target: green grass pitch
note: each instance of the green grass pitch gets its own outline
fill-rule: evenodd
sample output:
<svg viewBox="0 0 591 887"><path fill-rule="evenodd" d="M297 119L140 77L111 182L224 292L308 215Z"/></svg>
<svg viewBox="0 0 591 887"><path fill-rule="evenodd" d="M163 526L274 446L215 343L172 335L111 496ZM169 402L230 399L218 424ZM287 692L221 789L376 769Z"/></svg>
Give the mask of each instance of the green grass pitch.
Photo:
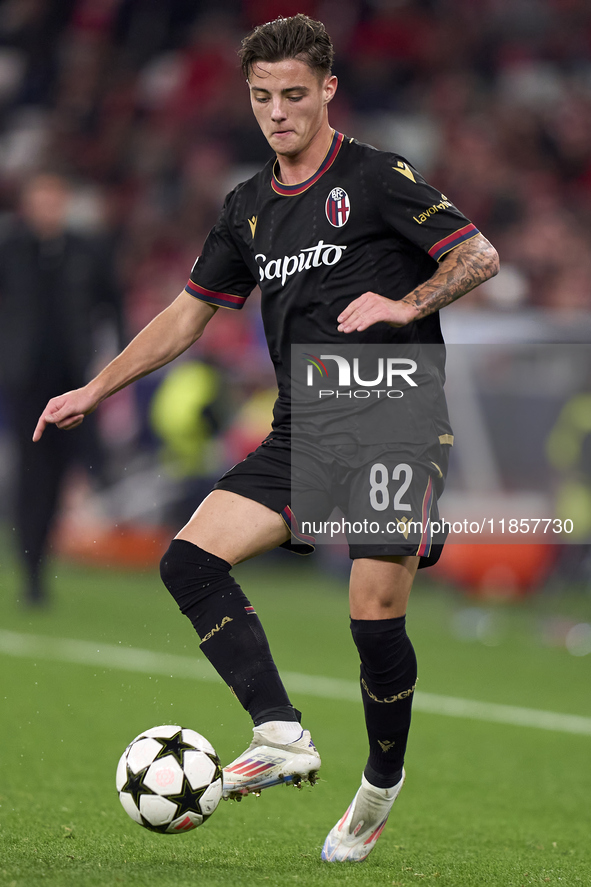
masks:
<svg viewBox="0 0 591 887"><path fill-rule="evenodd" d="M196 885L372 885L439 885L445 887L591 884L591 736L415 712L407 760L408 781L376 850L364 864L322 864L319 853L326 833L345 810L357 788L366 753L361 703L292 694L324 758L321 778L315 789L278 787L238 803L224 801L205 826L182 836L160 836L139 828L121 809L114 786L115 767L124 747L138 732L160 723L182 723L208 736L225 764L249 742L250 722L223 684L0 652L0 884L10 887L80 887L124 885L147 887L192 887ZM451 627L467 601L425 580L418 581L409 613L409 630L419 656L419 688L430 693L587 716L591 716L591 656L572 656L562 647L542 644L540 624L553 613L591 622L591 600L587 595L540 599L529 605L498 606L487 614L495 622L486 644L459 638ZM0 628L17 633L74 639L185 656L201 656L189 622L182 617L153 572L126 574L56 563L53 607L34 613L16 606L16 574L4 551L0 568ZM358 666L349 631L345 582L288 555L245 565L237 571L266 627L279 666L287 671L356 681Z"/></svg>

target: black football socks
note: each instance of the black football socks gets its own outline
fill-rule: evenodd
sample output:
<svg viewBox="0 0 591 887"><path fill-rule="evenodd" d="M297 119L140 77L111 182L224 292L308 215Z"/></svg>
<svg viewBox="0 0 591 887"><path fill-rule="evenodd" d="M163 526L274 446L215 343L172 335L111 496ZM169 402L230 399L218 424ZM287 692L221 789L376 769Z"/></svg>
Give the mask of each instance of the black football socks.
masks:
<svg viewBox="0 0 591 887"><path fill-rule="evenodd" d="M360 680L370 751L364 775L371 784L379 788L388 788L397 784L401 778L408 735L410 727L412 701L417 678L417 666L415 653L405 628L405 616L397 618L378 620L351 620L351 631L361 659Z"/></svg>
<svg viewBox="0 0 591 887"><path fill-rule="evenodd" d="M274 663L263 627L254 609L239 586L230 575L231 564L185 540L174 539L161 561L161 574L164 584L175 599L180 609L191 621L201 639L201 649L218 673L251 716L255 726L272 720L287 721L299 721L301 716L292 706Z"/></svg>

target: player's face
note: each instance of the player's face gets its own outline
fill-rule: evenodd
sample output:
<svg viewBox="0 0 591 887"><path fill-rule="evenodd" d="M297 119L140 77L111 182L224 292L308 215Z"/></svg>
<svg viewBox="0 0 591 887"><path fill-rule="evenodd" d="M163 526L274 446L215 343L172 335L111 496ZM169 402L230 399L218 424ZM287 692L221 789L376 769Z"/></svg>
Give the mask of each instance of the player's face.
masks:
<svg viewBox="0 0 591 887"><path fill-rule="evenodd" d="M320 77L305 63L295 58L272 63L260 62L254 64L249 79L251 101L254 113L264 135L277 155L296 156L306 149L327 123L327 105L336 91L337 80L335 76Z"/></svg>

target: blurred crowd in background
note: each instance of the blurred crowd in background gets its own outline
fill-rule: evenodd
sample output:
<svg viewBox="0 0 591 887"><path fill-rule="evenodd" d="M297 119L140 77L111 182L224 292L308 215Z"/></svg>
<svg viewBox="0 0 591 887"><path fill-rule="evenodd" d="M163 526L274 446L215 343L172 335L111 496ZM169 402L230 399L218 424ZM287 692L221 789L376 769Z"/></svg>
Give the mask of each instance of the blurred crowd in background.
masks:
<svg viewBox="0 0 591 887"><path fill-rule="evenodd" d="M256 24L301 11L324 21L335 46L339 90L330 110L332 126L358 139L402 154L467 215L499 249L502 273L466 300L468 310L514 314L527 309L578 316L591 311L591 4L586 0L1 0L0 5L0 222L9 223L19 211L22 187L40 171L55 173L69 183L68 227L96 240L118 283L122 324L97 323L91 372L181 291L226 193L268 161L270 151L255 122L236 55L241 40ZM160 374L105 404L99 417L103 441L120 451L119 474L127 470L129 455L160 444L180 475L201 479L242 457L267 431L273 379L255 299L251 298L242 312L220 311L205 336L172 376Z"/></svg>
<svg viewBox="0 0 591 887"><path fill-rule="evenodd" d="M473 220L500 249L509 285L492 287L479 297L502 309L528 305L557 309L589 309L591 300L591 9L587 0L236 0L2 0L0 4L0 209L12 210L19 184L38 167L50 166L71 176L78 192L72 222L112 233L131 334L181 288L228 189L266 162L270 152L253 119L236 55L241 38L257 23L299 11L324 20L334 42L340 88L331 110L333 126L358 138L403 154ZM209 346L218 355L226 348L235 366L236 348L247 353L249 319L227 315L228 330Z"/></svg>

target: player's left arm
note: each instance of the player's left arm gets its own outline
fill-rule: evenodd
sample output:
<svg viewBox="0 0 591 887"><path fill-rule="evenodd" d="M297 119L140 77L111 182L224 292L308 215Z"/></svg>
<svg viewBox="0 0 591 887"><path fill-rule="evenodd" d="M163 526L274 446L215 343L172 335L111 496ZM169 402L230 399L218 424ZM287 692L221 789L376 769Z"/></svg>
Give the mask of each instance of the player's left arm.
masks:
<svg viewBox="0 0 591 887"><path fill-rule="evenodd" d="M499 259L497 251L483 235L479 233L471 239L460 244L445 255L432 277L418 286L399 301L394 301L376 293L367 292L351 302L338 317L338 331L346 333L364 330L378 322L386 322L395 327L402 327L448 305L498 273Z"/></svg>

